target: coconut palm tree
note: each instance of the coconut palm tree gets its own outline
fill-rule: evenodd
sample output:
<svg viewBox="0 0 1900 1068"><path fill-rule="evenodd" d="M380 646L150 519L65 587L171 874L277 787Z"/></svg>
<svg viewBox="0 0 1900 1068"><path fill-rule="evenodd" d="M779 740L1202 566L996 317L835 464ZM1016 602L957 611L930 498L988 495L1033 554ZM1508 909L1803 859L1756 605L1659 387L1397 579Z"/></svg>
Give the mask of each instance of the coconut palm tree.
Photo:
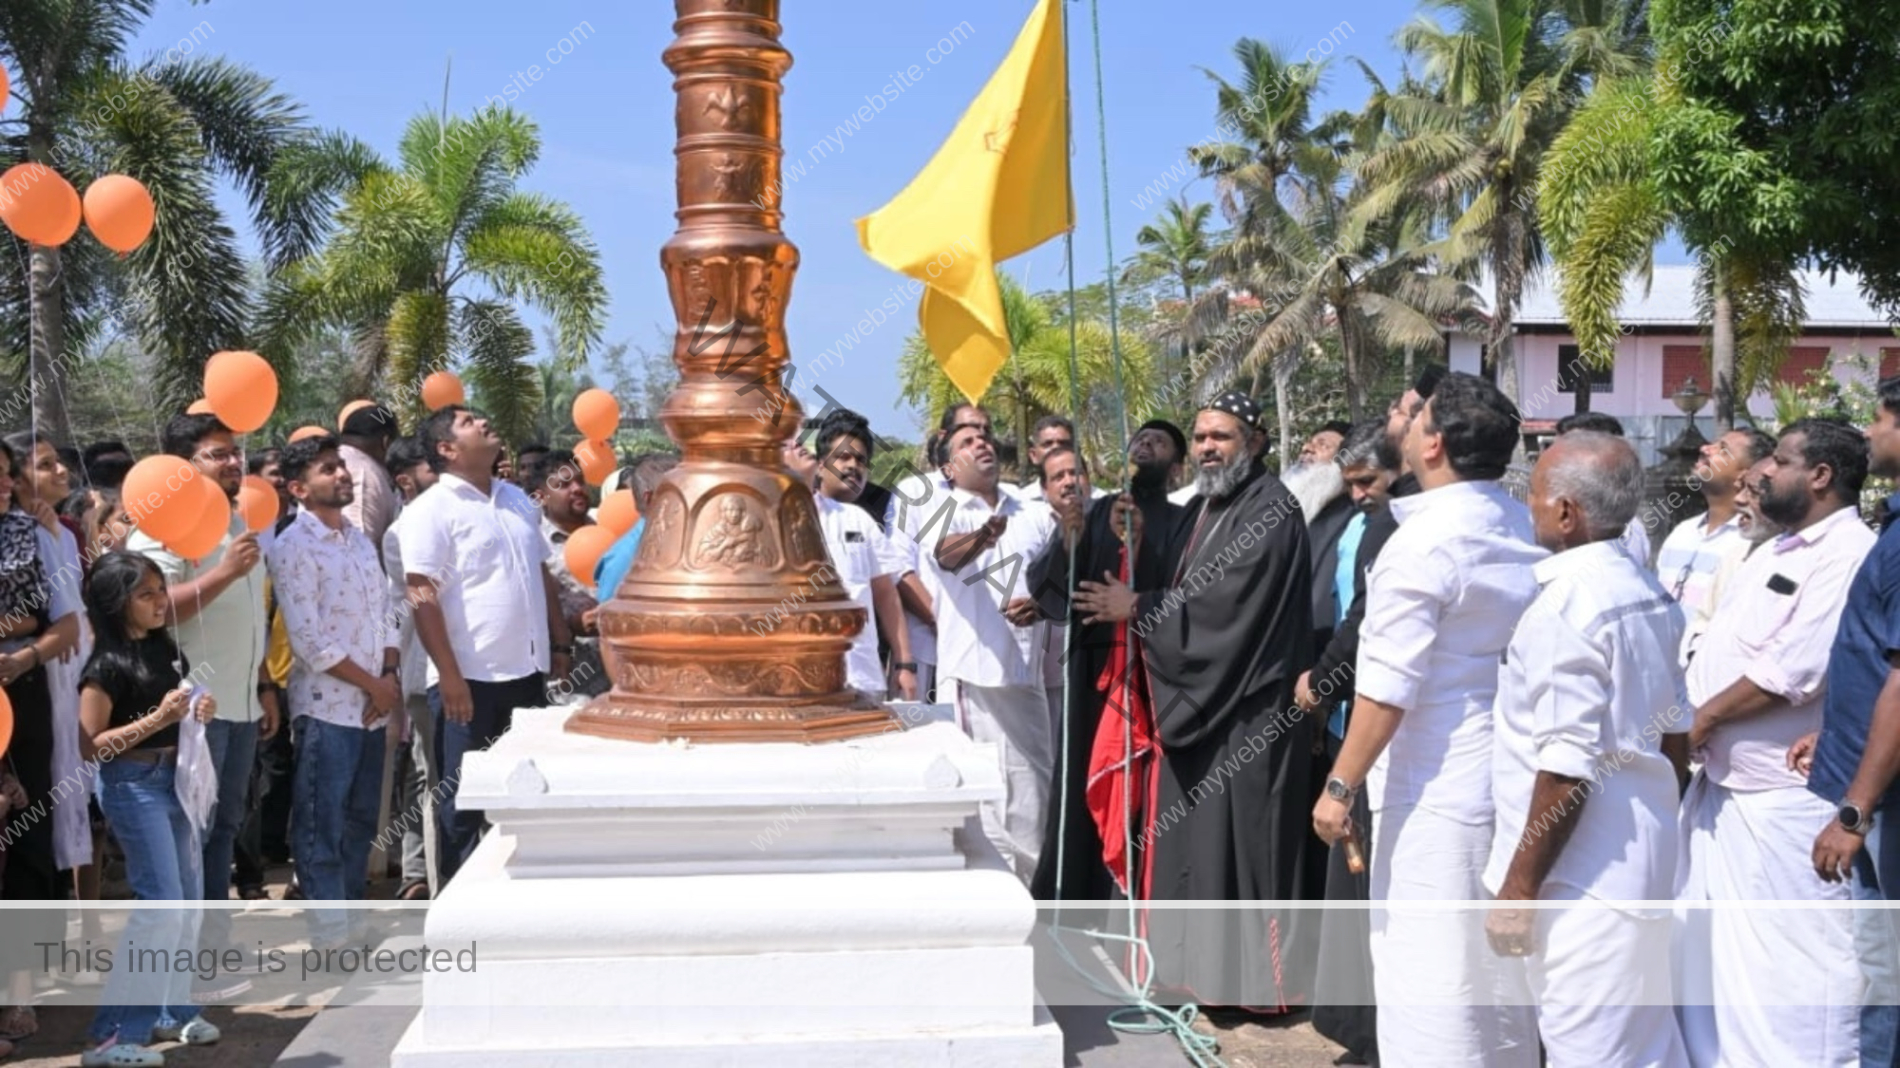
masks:
<svg viewBox="0 0 1900 1068"><path fill-rule="evenodd" d="M126 173L144 183L156 204L155 231L143 247L120 259L83 234L61 248L30 246L0 234L24 270L0 272L0 354L25 354L36 424L62 440L68 436L68 382L78 354L110 324L152 354L159 401L168 406L195 397L201 365L213 351L241 345L250 306L246 264L235 231L214 199L217 179L231 180L243 194L267 264L277 266L306 252L325 224L339 167L353 158L347 140L333 137L325 153L307 151L317 137L299 108L261 75L222 59L173 51L138 64L125 57L126 46L154 7L152 0L8 0L0 5L0 60L13 74L14 106L0 125L0 168L31 160L51 166L81 191L102 173Z"/></svg>
<svg viewBox="0 0 1900 1068"><path fill-rule="evenodd" d="M1514 400L1520 392L1512 346L1513 321L1527 285L1546 265L1547 250L1536 207L1537 182L1545 155L1593 78L1629 76L1641 70L1647 53L1642 0L1604 0L1596 3L1550 0L1427 0L1428 6L1449 15L1449 26L1423 16L1401 28L1397 42L1421 64L1421 81L1427 91L1388 101L1386 107L1400 137L1366 158L1359 172L1370 188L1360 210L1376 217L1425 200L1445 222L1443 257L1490 275L1491 321L1486 342L1500 388Z"/></svg>
<svg viewBox="0 0 1900 1068"><path fill-rule="evenodd" d="M1167 202L1158 221L1141 227L1135 238L1139 250L1124 274L1124 280L1134 285L1165 278L1179 284L1184 305L1193 303L1196 286L1202 284L1211 247L1206 228L1213 206L1206 202L1192 204L1183 196Z"/></svg>
<svg viewBox="0 0 1900 1068"><path fill-rule="evenodd" d="M520 300L549 317L561 361L578 369L599 339L607 301L597 250L578 216L567 205L516 187L538 158L540 143L535 124L510 108L490 107L465 118L422 114L409 121L393 165L373 161L343 198L335 234L319 252L281 272L268 291L260 332L267 352L286 352L302 334L327 324L353 330L358 354L356 376L364 391L381 380L412 413L420 408L417 383L430 372L456 365L505 437L518 441L532 429L541 400L532 333L514 304Z"/></svg>
<svg viewBox="0 0 1900 1068"><path fill-rule="evenodd" d="M1617 315L1628 275L1650 276L1654 249L1671 227L1679 227L1688 206L1673 203L1657 180L1658 113L1672 102L1654 77L1600 80L1551 148L1538 188L1538 206L1561 276L1557 292L1585 362L1600 368L1612 364L1621 330ZM1792 262L1750 253L1727 235L1711 240L1700 226L1686 230L1697 261L1700 313L1711 329L1711 366L1717 427L1732 428L1737 404L1773 376L1805 317L1802 291ZM1578 411L1587 410L1589 390L1576 391Z"/></svg>
<svg viewBox="0 0 1900 1068"><path fill-rule="evenodd" d="M1075 378L1080 407L1071 402L1070 324L1059 314L1060 298L1028 294L1011 276L997 272L1012 353L979 403L989 410L1001 434L1026 447L1034 421L1046 414L1061 414L1075 421L1081 450L1099 463L1119 455L1123 445L1123 419L1140 422L1156 403L1156 375L1152 349L1133 331L1121 332L1121 369L1118 377L1108 324L1086 317L1075 324ZM935 360L920 332L907 338L899 363L900 398L932 415L963 398Z"/></svg>

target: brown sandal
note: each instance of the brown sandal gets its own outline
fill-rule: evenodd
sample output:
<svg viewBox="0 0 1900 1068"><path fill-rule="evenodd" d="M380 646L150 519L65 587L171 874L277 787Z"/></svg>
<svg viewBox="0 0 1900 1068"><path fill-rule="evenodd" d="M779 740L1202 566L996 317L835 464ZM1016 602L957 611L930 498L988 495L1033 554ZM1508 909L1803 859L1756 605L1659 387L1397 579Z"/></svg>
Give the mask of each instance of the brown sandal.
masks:
<svg viewBox="0 0 1900 1068"><path fill-rule="evenodd" d="M38 1024L36 1012L31 1006L13 1006L0 1013L0 1042L14 1044L31 1037L38 1032Z"/></svg>
<svg viewBox="0 0 1900 1068"><path fill-rule="evenodd" d="M403 885L398 892L397 896L398 900L429 900L431 896L427 882L423 880L413 880Z"/></svg>

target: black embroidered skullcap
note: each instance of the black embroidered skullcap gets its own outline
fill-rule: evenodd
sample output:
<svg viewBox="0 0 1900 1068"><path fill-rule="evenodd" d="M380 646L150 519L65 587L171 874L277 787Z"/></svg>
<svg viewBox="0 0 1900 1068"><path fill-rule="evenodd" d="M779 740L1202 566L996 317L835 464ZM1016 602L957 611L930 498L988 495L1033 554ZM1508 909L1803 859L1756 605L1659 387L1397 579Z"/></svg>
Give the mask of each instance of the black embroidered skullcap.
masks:
<svg viewBox="0 0 1900 1068"><path fill-rule="evenodd" d="M1170 437L1175 448L1177 457L1185 457L1187 453L1187 440L1180 428L1168 420L1158 418L1147 421L1138 428L1138 432L1153 429L1160 430Z"/></svg>
<svg viewBox="0 0 1900 1068"><path fill-rule="evenodd" d="M1245 426L1257 429L1261 412L1259 405L1250 397L1237 391L1225 391L1208 404L1204 410L1218 410L1234 416L1242 421Z"/></svg>

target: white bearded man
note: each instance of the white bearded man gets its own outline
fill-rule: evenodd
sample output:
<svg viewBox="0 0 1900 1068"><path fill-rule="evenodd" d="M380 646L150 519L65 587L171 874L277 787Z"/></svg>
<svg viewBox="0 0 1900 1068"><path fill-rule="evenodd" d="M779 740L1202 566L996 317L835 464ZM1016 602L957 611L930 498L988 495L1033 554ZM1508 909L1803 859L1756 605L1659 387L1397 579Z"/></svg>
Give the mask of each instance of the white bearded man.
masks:
<svg viewBox="0 0 1900 1068"><path fill-rule="evenodd" d="M1661 739L1687 729L1686 699L1675 661L1684 627L1683 613L1650 572L1627 556L1618 543L1641 503L1643 472L1634 450L1622 438L1590 430L1561 435L1540 457L1530 482L1530 504L1537 541L1554 554L1533 566L1540 592L1524 613L1507 650L1494 711L1493 793L1497 827L1484 882L1499 901L1572 901L1561 910L1493 909L1486 921L1488 939L1536 1010L1539 1033L1551 1068L1609 1064L1631 1068L1685 1068L1688 1063L1673 1010L1669 911L1617 909L1603 902L1667 900L1675 880L1677 775Z"/></svg>
<svg viewBox="0 0 1900 1068"><path fill-rule="evenodd" d="M1361 629L1354 704L1343 743L1313 814L1314 829L1329 845L1353 835L1350 804L1363 784L1373 821L1369 866L1378 1050L1387 1068L1536 1065L1537 1051L1529 1010L1505 1002L1504 969L1484 944L1479 911L1449 911L1437 902L1479 900L1492 843L1492 715L1501 658L1519 618L1537 592L1530 565L1549 555L1534 544L1529 512L1499 485L1519 438L1519 411L1495 386L1474 375L1446 374L1405 429L1402 453L1422 492L1390 502L1399 524L1372 567Z"/></svg>

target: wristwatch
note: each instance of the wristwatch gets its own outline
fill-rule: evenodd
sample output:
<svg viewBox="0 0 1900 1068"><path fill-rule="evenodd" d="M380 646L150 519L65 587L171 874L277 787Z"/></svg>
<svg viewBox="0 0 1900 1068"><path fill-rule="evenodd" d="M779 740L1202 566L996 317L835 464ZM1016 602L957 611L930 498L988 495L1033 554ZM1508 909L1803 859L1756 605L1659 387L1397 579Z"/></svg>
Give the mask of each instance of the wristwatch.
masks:
<svg viewBox="0 0 1900 1068"><path fill-rule="evenodd" d="M569 656L573 655L573 645L570 643L552 643L550 648L552 653L560 655Z"/></svg>
<svg viewBox="0 0 1900 1068"><path fill-rule="evenodd" d="M1852 834L1865 835L1871 824L1871 820L1867 813L1858 805L1851 802L1843 802L1839 807L1837 817L1842 829Z"/></svg>
<svg viewBox="0 0 1900 1068"><path fill-rule="evenodd" d="M905 662L894 662L892 666L892 671L907 671L916 672L918 669L918 663L913 661L907 661Z"/></svg>
<svg viewBox="0 0 1900 1068"><path fill-rule="evenodd" d="M1328 778L1325 784L1326 794L1333 799L1343 802L1349 802L1352 798L1356 791L1341 778L1335 776Z"/></svg>

